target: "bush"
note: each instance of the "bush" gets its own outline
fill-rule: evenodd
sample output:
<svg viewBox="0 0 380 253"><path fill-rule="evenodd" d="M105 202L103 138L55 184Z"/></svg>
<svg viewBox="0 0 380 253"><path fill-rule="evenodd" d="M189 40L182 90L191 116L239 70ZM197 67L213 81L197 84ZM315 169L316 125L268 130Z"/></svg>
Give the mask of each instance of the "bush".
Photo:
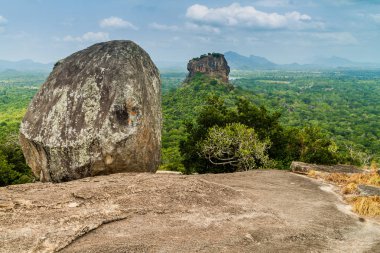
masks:
<svg viewBox="0 0 380 253"><path fill-rule="evenodd" d="M338 147L332 140L328 138L322 133L321 129L316 127L309 126L304 128L299 131L298 140L299 144L300 154L299 160L310 163L323 164L336 164L338 161L338 157L337 153Z"/></svg>
<svg viewBox="0 0 380 253"><path fill-rule="evenodd" d="M249 128L243 124L237 123L231 123L233 124L228 124L224 127L215 126L210 128L206 136L206 139L198 143L200 152L200 156L208 160L211 164L216 165L212 172L237 171L241 171L265 167L269 163L269 158L267 154L267 149L269 148L270 144L269 140L261 141L259 139L253 128Z"/></svg>

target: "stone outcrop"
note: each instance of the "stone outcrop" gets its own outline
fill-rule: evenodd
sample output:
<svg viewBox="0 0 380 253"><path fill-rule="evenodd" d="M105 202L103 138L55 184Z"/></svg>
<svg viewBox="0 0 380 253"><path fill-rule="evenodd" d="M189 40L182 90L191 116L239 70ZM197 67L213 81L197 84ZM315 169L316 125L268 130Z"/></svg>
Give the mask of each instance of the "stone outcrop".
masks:
<svg viewBox="0 0 380 253"><path fill-rule="evenodd" d="M357 167L350 165L334 165L330 166L326 165L322 165L310 164L301 162L293 161L290 166L290 168L293 172L303 174L307 174L311 171L315 171L331 173L363 173L363 170L362 170Z"/></svg>
<svg viewBox="0 0 380 253"><path fill-rule="evenodd" d="M358 185L358 189L359 191L361 196L380 196L380 187L373 186L360 184Z"/></svg>
<svg viewBox="0 0 380 253"><path fill-rule="evenodd" d="M200 56L199 58L195 58L189 61L187 65L187 68L189 72L187 79L189 82L197 73L201 73L206 75L212 78L218 79L223 82L227 84L230 71L230 67L229 67L225 58L223 54L215 53Z"/></svg>
<svg viewBox="0 0 380 253"><path fill-rule="evenodd" d="M36 176L42 181L51 181L55 182L68 181L84 177L121 172L155 172L160 161L161 127L162 123L161 108L161 89L159 72L147 53L132 41L111 41L97 44L76 53L56 63L54 69L33 99L23 120L20 129L20 142L27 162Z"/></svg>

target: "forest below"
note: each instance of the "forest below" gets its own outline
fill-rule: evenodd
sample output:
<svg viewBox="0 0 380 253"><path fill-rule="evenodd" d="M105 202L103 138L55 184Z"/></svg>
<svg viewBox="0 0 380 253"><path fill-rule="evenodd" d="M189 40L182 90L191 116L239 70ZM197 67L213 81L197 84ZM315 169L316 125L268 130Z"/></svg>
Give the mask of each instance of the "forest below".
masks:
<svg viewBox="0 0 380 253"><path fill-rule="evenodd" d="M349 156L355 156L360 165L366 165L379 160L380 150L380 106L378 99L380 92L380 71L348 70L320 72L260 71L233 71L230 76L233 87L220 85L215 82L198 78L191 83L184 85L185 73L162 73L162 87L163 95L162 99L164 124L162 150L162 164L161 169L184 171L183 158L180 152L180 142L186 140L186 125L194 120L204 108L209 97L215 95L221 98L228 107L233 109L238 99L242 97L258 107L265 106L269 112L281 114L279 121L285 128L296 127L316 127L335 142L339 150ZM43 73L22 73L10 71L0 73L0 185L29 182L33 180L30 171L26 165L17 142L19 125L22 118L30 101L48 75Z"/></svg>
<svg viewBox="0 0 380 253"><path fill-rule="evenodd" d="M186 140L186 122L194 121L205 105L208 95L215 94L221 97L227 105L233 107L237 98L244 97L258 107L263 106L273 113L278 112L281 116L278 121L286 128L296 127L300 128L309 126L319 128L321 132L336 143L340 153L355 158L356 165L367 166L379 160L380 150L380 105L377 101L380 94L380 80L378 71L347 70L343 71L320 72L278 71L232 71L231 79L234 89L195 79L190 85L180 85L185 75L163 74L163 107L164 113L163 150L163 166L167 169L177 169L182 166L181 162L183 158L179 151L179 142Z"/></svg>

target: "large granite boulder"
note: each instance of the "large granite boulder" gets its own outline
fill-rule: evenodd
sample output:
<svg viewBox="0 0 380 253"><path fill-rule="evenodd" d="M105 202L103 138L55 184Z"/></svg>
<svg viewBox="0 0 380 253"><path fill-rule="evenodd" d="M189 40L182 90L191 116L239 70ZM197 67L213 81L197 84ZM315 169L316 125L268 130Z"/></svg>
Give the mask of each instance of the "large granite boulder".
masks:
<svg viewBox="0 0 380 253"><path fill-rule="evenodd" d="M201 73L206 75L212 78L218 79L224 83L228 83L229 78L230 68L223 54L215 53L210 54L200 56L189 61L187 65L187 68L189 72L187 79L189 82L197 73Z"/></svg>
<svg viewBox="0 0 380 253"><path fill-rule="evenodd" d="M52 72L32 101L22 122L20 130L20 142L27 162L36 176L42 181L51 181L56 182L67 181L90 176L122 172L155 172L160 162L161 128L162 124L161 107L161 92L159 72L147 53L132 41L112 41L97 44L75 53L68 57L56 63Z"/></svg>

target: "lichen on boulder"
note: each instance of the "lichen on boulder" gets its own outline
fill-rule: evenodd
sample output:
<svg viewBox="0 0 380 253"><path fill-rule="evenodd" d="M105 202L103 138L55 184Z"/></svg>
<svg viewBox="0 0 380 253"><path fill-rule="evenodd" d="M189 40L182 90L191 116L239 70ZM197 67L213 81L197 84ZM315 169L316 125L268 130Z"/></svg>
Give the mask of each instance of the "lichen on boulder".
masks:
<svg viewBox="0 0 380 253"><path fill-rule="evenodd" d="M123 172L155 172L160 162L161 128L162 124L161 107L161 85L158 70L146 52L132 41L112 41L97 44L75 53L68 57L56 63L53 70L32 101L22 122L20 129L20 141L26 160L36 177L43 181L63 182L95 175Z"/></svg>

